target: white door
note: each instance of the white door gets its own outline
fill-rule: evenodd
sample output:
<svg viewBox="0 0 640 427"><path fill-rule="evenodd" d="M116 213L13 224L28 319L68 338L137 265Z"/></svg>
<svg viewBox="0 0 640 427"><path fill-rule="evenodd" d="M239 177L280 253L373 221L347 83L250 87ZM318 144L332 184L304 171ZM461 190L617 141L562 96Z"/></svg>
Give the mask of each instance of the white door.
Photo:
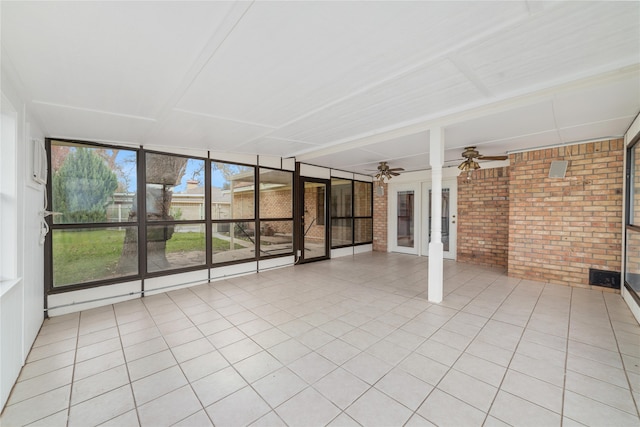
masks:
<svg viewBox="0 0 640 427"><path fill-rule="evenodd" d="M442 179L442 229L443 257L447 259L456 259L457 227L457 179ZM430 241L431 229L431 206L432 200L431 193L432 183L428 182L423 184L422 223L422 247L421 254L428 257L428 245Z"/></svg>
<svg viewBox="0 0 640 427"><path fill-rule="evenodd" d="M419 254L419 235L420 223L419 218L420 196L419 185L413 184L411 185L406 185L390 187L389 192L389 234L388 238L390 251L412 254Z"/></svg>

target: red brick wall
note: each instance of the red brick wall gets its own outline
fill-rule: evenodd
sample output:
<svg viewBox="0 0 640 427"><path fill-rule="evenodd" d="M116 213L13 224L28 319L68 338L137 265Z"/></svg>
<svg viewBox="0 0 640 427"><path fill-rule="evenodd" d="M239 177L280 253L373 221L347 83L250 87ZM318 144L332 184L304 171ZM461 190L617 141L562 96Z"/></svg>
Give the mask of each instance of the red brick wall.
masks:
<svg viewBox="0 0 640 427"><path fill-rule="evenodd" d="M267 218L289 218L293 217L292 208L292 191L291 187L285 187L287 188L276 190L260 190L260 217L264 219Z"/></svg>
<svg viewBox="0 0 640 427"><path fill-rule="evenodd" d="M467 179L467 174L462 172L458 179L457 261L506 268L508 263L509 229L509 167L488 169L480 169L472 172L471 179Z"/></svg>
<svg viewBox="0 0 640 427"><path fill-rule="evenodd" d="M623 176L623 140L619 139L514 154L510 155L510 188L508 272L510 276L577 286L588 286L588 268L620 271L621 263L622 194ZM565 179L547 177L552 160L569 160Z"/></svg>
<svg viewBox="0 0 640 427"><path fill-rule="evenodd" d="M304 206L305 214L304 212L305 220L304 226L305 232L305 239L322 241L325 236L325 227L327 223L326 217L321 220L320 215L324 215L324 213L318 211L318 207L319 187L313 187L309 188L305 188L304 195ZM318 225L321 221L322 225Z"/></svg>
<svg viewBox="0 0 640 427"><path fill-rule="evenodd" d="M377 193L378 182L373 182L373 250L378 251L387 252L388 249L387 244L387 226L388 222L387 213L387 202L388 198L387 189L387 183L383 184L384 191L384 195L380 196Z"/></svg>

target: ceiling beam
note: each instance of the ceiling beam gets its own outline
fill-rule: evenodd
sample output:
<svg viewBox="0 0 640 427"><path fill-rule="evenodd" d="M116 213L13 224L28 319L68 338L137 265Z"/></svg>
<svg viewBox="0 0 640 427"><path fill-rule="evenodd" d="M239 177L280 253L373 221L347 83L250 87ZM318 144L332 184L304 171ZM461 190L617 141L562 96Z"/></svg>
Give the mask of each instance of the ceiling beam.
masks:
<svg viewBox="0 0 640 427"><path fill-rule="evenodd" d="M457 111L445 111L434 117L427 117L389 129L380 129L367 134L344 140L335 141L329 146L319 149L311 149L293 154L299 161L308 161L318 157L342 152L348 150L365 147L369 145L423 132L435 127L445 127L462 122L511 110L545 100L550 100L559 93L580 89L640 76L640 64L636 63L577 80L566 82L532 92L501 99L481 105L467 106Z"/></svg>

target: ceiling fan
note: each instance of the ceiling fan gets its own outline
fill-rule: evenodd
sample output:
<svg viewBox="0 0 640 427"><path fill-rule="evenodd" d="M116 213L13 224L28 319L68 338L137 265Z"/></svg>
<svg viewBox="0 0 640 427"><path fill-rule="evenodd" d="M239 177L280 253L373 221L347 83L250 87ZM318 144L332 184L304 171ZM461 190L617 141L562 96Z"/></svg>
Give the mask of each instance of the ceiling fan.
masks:
<svg viewBox="0 0 640 427"><path fill-rule="evenodd" d="M377 169L377 173L374 177L381 182L383 182L385 178L389 180L394 176L400 175L399 171L404 171L404 168L389 168L387 162L379 162Z"/></svg>
<svg viewBox="0 0 640 427"><path fill-rule="evenodd" d="M465 147L465 151L461 155L466 159L457 167L461 170L470 173L474 170L481 168L479 164L475 159L482 160L505 160L509 157L505 155L501 156L486 156L482 155L477 151L475 146L471 146L469 147Z"/></svg>

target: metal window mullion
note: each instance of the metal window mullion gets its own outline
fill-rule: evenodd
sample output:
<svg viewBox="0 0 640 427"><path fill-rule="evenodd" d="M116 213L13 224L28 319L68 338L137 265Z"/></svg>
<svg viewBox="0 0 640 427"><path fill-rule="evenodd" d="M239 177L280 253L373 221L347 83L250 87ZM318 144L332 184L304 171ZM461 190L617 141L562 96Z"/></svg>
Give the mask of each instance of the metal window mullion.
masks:
<svg viewBox="0 0 640 427"><path fill-rule="evenodd" d="M146 218L146 150L141 146L138 155L137 181L138 187L137 201L138 205L137 209L138 231L138 267L141 280L141 295L144 297L145 288L144 281L147 274L147 269Z"/></svg>
<svg viewBox="0 0 640 427"><path fill-rule="evenodd" d="M211 278L211 272L210 270L213 266L213 261L212 257L213 253L212 242L212 236L211 199L212 176L211 171L211 164L210 153L208 150L207 154L207 158L205 161L205 183L204 206L205 232L205 237L206 241L205 248L206 264L209 270L208 277L210 281Z"/></svg>

